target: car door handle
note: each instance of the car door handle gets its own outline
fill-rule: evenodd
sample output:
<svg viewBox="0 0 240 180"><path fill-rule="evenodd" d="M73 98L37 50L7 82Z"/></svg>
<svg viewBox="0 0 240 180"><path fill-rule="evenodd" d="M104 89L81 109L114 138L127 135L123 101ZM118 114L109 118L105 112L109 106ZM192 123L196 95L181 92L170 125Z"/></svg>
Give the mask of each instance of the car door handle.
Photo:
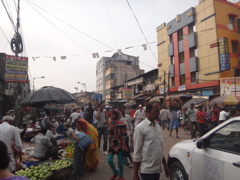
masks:
<svg viewBox="0 0 240 180"><path fill-rule="evenodd" d="M240 167L240 162L233 162L233 165L239 167Z"/></svg>

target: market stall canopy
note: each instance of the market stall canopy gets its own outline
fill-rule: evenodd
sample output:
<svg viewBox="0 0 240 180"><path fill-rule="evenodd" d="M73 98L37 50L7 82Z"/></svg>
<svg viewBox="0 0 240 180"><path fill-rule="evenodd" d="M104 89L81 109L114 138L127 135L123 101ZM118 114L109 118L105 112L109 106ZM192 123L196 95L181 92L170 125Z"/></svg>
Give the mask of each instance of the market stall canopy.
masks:
<svg viewBox="0 0 240 180"><path fill-rule="evenodd" d="M153 101L159 101L160 103L160 99L163 99L165 97L163 96L156 96L152 98L151 97L150 102Z"/></svg>
<svg viewBox="0 0 240 180"><path fill-rule="evenodd" d="M240 97L239 96L225 95L223 96L221 96L216 98L212 100L209 104L212 105L216 104L221 106L228 105L238 105L240 101Z"/></svg>
<svg viewBox="0 0 240 180"><path fill-rule="evenodd" d="M182 108L189 108L192 103L196 106L202 105L202 104L207 102L208 100L208 98L204 97L194 97L188 101L184 104Z"/></svg>
<svg viewBox="0 0 240 180"><path fill-rule="evenodd" d="M20 103L20 105L40 105L50 103L63 104L73 102L77 99L72 95L72 94L65 90L60 88L50 86L46 86L36 91L34 91L30 94L23 100Z"/></svg>
<svg viewBox="0 0 240 180"><path fill-rule="evenodd" d="M124 106L130 107L137 104L136 103L134 100L130 100L130 101L124 104Z"/></svg>

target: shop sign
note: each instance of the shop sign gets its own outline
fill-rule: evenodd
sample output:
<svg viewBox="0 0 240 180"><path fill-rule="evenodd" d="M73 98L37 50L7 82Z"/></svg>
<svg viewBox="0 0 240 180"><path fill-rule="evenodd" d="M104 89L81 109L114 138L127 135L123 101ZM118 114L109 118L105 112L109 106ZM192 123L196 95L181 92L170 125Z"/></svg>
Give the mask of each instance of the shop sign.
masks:
<svg viewBox="0 0 240 180"><path fill-rule="evenodd" d="M228 38L222 37L224 38L222 38L218 40L219 44L219 54L220 70L223 71L230 70L230 58L229 53Z"/></svg>
<svg viewBox="0 0 240 180"><path fill-rule="evenodd" d="M144 91L150 91L155 90L155 84L148 84L150 85L146 85L144 88Z"/></svg>
<svg viewBox="0 0 240 180"><path fill-rule="evenodd" d="M226 95L231 95L235 96L236 93L236 96L240 96L240 77L230 77L228 78L221 78L220 80L221 96Z"/></svg>
<svg viewBox="0 0 240 180"><path fill-rule="evenodd" d="M178 91L185 91L186 89L186 85L183 85L178 87Z"/></svg>
<svg viewBox="0 0 240 180"><path fill-rule="evenodd" d="M122 99L130 100L132 98L133 94L133 90L131 89L123 89L122 94L123 92L123 98Z"/></svg>
<svg viewBox="0 0 240 180"><path fill-rule="evenodd" d="M195 91L193 92L187 92L187 96L190 96L201 95L201 92L199 91Z"/></svg>

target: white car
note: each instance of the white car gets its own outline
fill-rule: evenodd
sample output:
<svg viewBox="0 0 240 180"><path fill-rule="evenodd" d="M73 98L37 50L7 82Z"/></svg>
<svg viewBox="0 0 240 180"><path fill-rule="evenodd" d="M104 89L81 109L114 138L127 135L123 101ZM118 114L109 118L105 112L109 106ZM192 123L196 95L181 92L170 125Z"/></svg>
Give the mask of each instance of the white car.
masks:
<svg viewBox="0 0 240 180"><path fill-rule="evenodd" d="M225 122L216 127L200 138L198 139L185 140L178 143L174 145L171 149L169 153L168 164L171 170L170 179L173 180L240 180L240 117L236 117Z"/></svg>

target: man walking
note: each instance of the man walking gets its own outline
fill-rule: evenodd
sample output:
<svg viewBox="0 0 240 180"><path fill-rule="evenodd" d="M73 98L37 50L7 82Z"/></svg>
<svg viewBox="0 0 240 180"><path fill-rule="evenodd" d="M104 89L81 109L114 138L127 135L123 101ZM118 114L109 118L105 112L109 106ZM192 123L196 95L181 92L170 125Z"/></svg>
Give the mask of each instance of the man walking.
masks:
<svg viewBox="0 0 240 180"><path fill-rule="evenodd" d="M88 106L87 110L86 108L85 116L86 120L91 124L93 124L93 114L94 110L91 103L89 103Z"/></svg>
<svg viewBox="0 0 240 180"><path fill-rule="evenodd" d="M76 113L76 109L73 109L73 112L70 116L70 124L73 129L75 129L75 121L79 119L80 119L80 115L77 111Z"/></svg>
<svg viewBox="0 0 240 180"><path fill-rule="evenodd" d="M134 115L135 121L135 128L137 125L138 124L143 121L145 117L145 113L141 104L140 103L139 108L135 113Z"/></svg>
<svg viewBox="0 0 240 180"><path fill-rule="evenodd" d="M14 172L16 169L15 164L15 160L13 156L12 147L12 142L13 140L19 152L20 151L24 148L23 147L22 142L20 136L20 135L16 127L12 126L14 120L12 116L8 115L7 115L3 117L3 122L4 123L0 124L0 140L4 142L6 145L7 146L10 159L10 161L9 165L7 169L10 172Z"/></svg>
<svg viewBox="0 0 240 180"><path fill-rule="evenodd" d="M96 118L96 119L98 122L97 126L98 134L99 148L100 150L100 145L102 134L104 139L103 149L103 153L107 155L108 154L107 149L107 141L108 133L107 118L108 118L105 109L104 111L104 106L102 103L100 106L100 109Z"/></svg>
<svg viewBox="0 0 240 180"><path fill-rule="evenodd" d="M197 126L196 112L198 112L194 109L194 105L195 106L193 102L192 104L191 102L190 107L187 111L186 113L188 118L188 121L189 125L188 123L191 133L191 138L196 138L196 132L198 127Z"/></svg>
<svg viewBox="0 0 240 180"><path fill-rule="evenodd" d="M163 106L163 108L160 112L160 117L159 115L160 119L160 121L163 131L165 128L166 127L169 131L169 124L170 116L170 112L167 108L166 110L166 106Z"/></svg>
<svg viewBox="0 0 240 180"><path fill-rule="evenodd" d="M134 162L134 173L133 180L140 180L139 171L141 176L142 180L160 180L160 173L162 170L162 164L165 171L165 174L168 178L169 174L169 169L165 160L163 152L163 141L164 143L163 137L160 126L155 120L159 117L160 105L158 101L151 101L146 106L146 117L143 122L137 125L135 129L134 136L134 152L133 156Z"/></svg>
<svg viewBox="0 0 240 180"><path fill-rule="evenodd" d="M47 109L46 114L42 121L41 122L41 127L43 128L47 128L51 125L50 118L50 111L48 110Z"/></svg>

